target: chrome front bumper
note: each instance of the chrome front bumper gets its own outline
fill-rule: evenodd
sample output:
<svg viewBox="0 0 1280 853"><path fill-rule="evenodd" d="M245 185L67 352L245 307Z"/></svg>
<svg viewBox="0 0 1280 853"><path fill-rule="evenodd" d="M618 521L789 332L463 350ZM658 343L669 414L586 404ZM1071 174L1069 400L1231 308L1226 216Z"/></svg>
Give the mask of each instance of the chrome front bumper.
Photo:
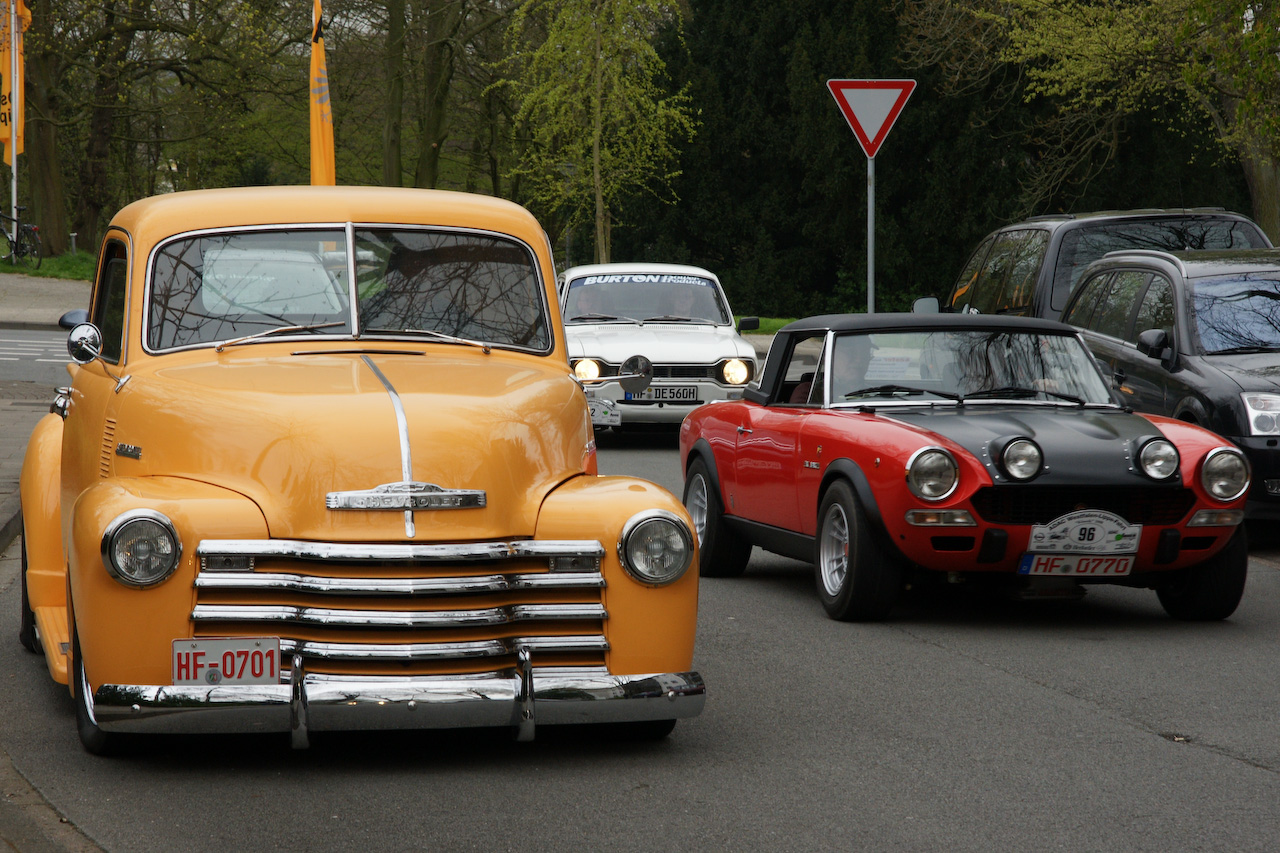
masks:
<svg viewBox="0 0 1280 853"><path fill-rule="evenodd" d="M525 653L514 671L449 676L361 677L303 673L299 657L295 657L289 683L248 686L196 686L102 685L93 693L91 712L98 726L108 732L153 733L291 732L295 748L307 747L309 731L416 729L512 726L520 740L532 740L536 725L636 722L696 717L705 703L705 685L698 672L614 676L602 667L549 667L533 670Z"/></svg>

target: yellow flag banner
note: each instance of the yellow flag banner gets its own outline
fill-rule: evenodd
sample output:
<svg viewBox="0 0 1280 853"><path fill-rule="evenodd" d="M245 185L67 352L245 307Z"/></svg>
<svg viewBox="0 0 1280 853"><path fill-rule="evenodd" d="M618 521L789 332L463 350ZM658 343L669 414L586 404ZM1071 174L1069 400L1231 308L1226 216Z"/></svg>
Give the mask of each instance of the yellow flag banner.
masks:
<svg viewBox="0 0 1280 853"><path fill-rule="evenodd" d="M320 0L314 0L309 90L310 88L310 145L311 185L332 185L336 184L334 140L332 115L324 47L321 4Z"/></svg>
<svg viewBox="0 0 1280 853"><path fill-rule="evenodd" d="M3 161L12 167L15 153L20 154L24 152L24 119L25 107L23 34L31 24L31 14L23 0L16 0L17 25L16 36L10 31L11 3L7 0L0 0L0 79L0 143L4 148ZM16 79L18 95L16 115L14 110L13 83ZM14 71L14 53L16 49L16 77Z"/></svg>

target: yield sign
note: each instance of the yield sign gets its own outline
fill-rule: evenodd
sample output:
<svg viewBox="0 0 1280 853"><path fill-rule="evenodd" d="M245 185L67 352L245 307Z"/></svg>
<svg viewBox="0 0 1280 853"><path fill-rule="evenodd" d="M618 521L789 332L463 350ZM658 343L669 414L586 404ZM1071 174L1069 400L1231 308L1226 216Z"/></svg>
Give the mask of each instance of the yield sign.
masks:
<svg viewBox="0 0 1280 853"><path fill-rule="evenodd" d="M830 91L868 158L874 158L916 85L916 81L909 79L886 79L872 80L831 79L826 82Z"/></svg>

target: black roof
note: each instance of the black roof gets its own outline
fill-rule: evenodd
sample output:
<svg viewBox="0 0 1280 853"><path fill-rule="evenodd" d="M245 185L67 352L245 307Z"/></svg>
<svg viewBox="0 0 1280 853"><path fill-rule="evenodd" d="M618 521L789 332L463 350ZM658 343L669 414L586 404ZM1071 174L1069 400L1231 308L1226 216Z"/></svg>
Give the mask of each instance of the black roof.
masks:
<svg viewBox="0 0 1280 853"><path fill-rule="evenodd" d="M813 316L795 321L781 328L777 334L802 334L830 330L845 332L964 330L983 330L1043 331L1052 333L1075 334L1076 330L1072 327L1055 321L1009 315L957 313L877 313L873 314L833 314Z"/></svg>

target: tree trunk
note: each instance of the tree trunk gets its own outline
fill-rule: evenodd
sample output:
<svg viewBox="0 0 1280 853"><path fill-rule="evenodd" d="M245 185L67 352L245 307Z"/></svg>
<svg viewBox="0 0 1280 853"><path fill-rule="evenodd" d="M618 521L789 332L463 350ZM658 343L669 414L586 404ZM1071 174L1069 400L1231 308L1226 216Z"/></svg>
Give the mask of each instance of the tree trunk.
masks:
<svg viewBox="0 0 1280 853"><path fill-rule="evenodd" d="M1241 151L1240 157L1253 207L1253 217L1274 244L1280 245L1280 165L1274 160L1264 155L1258 155L1250 151Z"/></svg>
<svg viewBox="0 0 1280 853"><path fill-rule="evenodd" d="M385 70L387 81L387 105L383 128L383 185L401 187L403 180L402 137L403 123L404 77L405 0L387 0L388 26L386 39Z"/></svg>
<svg viewBox="0 0 1280 853"><path fill-rule="evenodd" d="M435 188L439 180L439 164L443 146L448 134L447 109L455 64L455 40L468 12L466 4L457 0L433 3L427 18L427 41L424 51L425 90L420 125L418 156L415 174L415 187Z"/></svg>
<svg viewBox="0 0 1280 853"><path fill-rule="evenodd" d="M58 127L59 59L52 46L52 20L48 13L33 16L32 26L27 36L27 63L25 76L26 122L25 157L28 169L31 216L40 229L44 252L49 256L63 254L69 250L70 239L63 177L58 156ZM77 235L77 248L93 252L97 247Z"/></svg>

